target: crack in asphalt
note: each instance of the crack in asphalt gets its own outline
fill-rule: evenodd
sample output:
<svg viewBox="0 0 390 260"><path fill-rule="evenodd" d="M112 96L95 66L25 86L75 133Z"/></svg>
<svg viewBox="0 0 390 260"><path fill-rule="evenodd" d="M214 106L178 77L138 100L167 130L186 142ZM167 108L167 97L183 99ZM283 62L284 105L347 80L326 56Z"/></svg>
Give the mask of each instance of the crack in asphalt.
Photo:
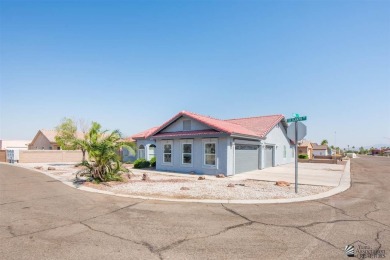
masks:
<svg viewBox="0 0 390 260"><path fill-rule="evenodd" d="M24 202L26 201L13 201L11 202L1 203L0 206L5 205L17 203Z"/></svg>
<svg viewBox="0 0 390 260"><path fill-rule="evenodd" d="M84 226L93 231L101 233L111 237L116 238L121 240L126 241L139 245L146 247L151 253L155 254L160 258L158 259L162 259L158 252L157 254L156 251L152 245L144 241L138 242L140 241L135 241L127 238L112 234L105 231L94 228L87 224L83 222L80 222L80 224L84 225Z"/></svg>
<svg viewBox="0 0 390 260"><path fill-rule="evenodd" d="M375 251L373 251L377 253L380 249L382 246L381 242L379 241L380 237L379 239L380 232L381 233L385 231L388 231L386 230L380 230L382 231L378 231L376 234L376 238L374 239L379 246L378 247Z"/></svg>
<svg viewBox="0 0 390 260"><path fill-rule="evenodd" d="M195 237L189 238L187 237L183 239L178 240L168 245L158 248L153 247L152 245L144 241L137 241L122 237L117 235L111 234L105 231L94 228L87 224L82 222L80 224L84 225L91 230L102 233L109 236L119 239L131 242L135 244L142 245L146 247L150 252L158 256L160 258L158 259L163 259L162 253L165 251L169 250L185 242L191 241L192 240L203 239L212 237L217 236L230 230L246 226L248 226L254 223L253 221L249 221L247 222L227 227L222 230L210 235Z"/></svg>
<svg viewBox="0 0 390 260"><path fill-rule="evenodd" d="M365 218L370 220L371 221L375 222L381 225L383 225L387 227L390 227L390 226L386 224L369 217L367 216L371 213L376 212L381 210L382 209L378 208L374 201L371 202L374 204L374 210L370 210L366 213L364 215ZM355 218L362 219L362 217L357 216L353 216L346 213L345 210L329 204L319 201L314 201L314 202L329 206L339 211L343 214L350 217ZM353 198L355 197L348 196L348 197Z"/></svg>
<svg viewBox="0 0 390 260"><path fill-rule="evenodd" d="M16 201L8 202L0 204L0 206L7 205L7 204L11 204L27 202L39 200L43 200L48 199L59 197L67 196L71 196L73 194L64 194L62 195L49 196L47 197L37 198L26 200L20 201Z"/></svg>
<svg viewBox="0 0 390 260"><path fill-rule="evenodd" d="M369 210L366 214L365 212L364 217L372 221L385 226L388 227L390 227L390 225L388 225L379 221L376 220L370 217L368 217L368 215L374 212L380 211L382 209L378 208L378 207L375 202L373 202L374 208L374 210Z"/></svg>
<svg viewBox="0 0 390 260"><path fill-rule="evenodd" d="M354 216L347 214L345 210L337 207L333 205L328 204L324 202L318 201L313 201L313 202L328 206L342 213L343 215L348 216L354 218L359 218L358 216Z"/></svg>
<svg viewBox="0 0 390 260"><path fill-rule="evenodd" d="M344 250L342 249L341 249L336 246L328 241L327 241L312 234L305 230L304 229L304 228L309 227L320 224L330 224L338 222L359 221L365 221L363 220L337 220L320 222L316 222L310 223L306 225L300 225L296 226L292 225L282 225L267 223L252 220L245 216L239 213L234 210L229 208L222 204L221 204L225 210L248 221L247 224L250 224L249 225L254 223L263 225L268 226L280 227L287 228L294 228L318 240L323 242L336 249L340 251Z"/></svg>
<svg viewBox="0 0 390 260"><path fill-rule="evenodd" d="M27 236L55 229L60 228L67 226L70 226L76 224L84 224L81 222L83 222L98 218L99 217L108 215L119 211L139 204L143 202L142 200L141 202L133 203L129 205L116 209L107 213L102 214L100 215L94 216L90 218L83 220L66 224L58 226L45 229L32 232L23 234L16 235L15 233L11 232L9 233L13 236L8 239L15 238L25 236ZM10 230L12 229L12 225L8 225L6 229Z"/></svg>

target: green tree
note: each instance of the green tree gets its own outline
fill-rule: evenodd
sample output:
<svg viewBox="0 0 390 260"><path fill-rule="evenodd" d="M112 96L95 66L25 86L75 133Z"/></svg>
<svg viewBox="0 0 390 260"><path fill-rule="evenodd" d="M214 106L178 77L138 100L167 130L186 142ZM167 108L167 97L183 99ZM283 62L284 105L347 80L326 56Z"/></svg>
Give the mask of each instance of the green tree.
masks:
<svg viewBox="0 0 390 260"><path fill-rule="evenodd" d="M322 139L321 145L328 145L328 142L325 138L323 141Z"/></svg>
<svg viewBox="0 0 390 260"><path fill-rule="evenodd" d="M75 145L75 141L77 138L77 125L72 119L64 117L66 118L63 118L61 123L56 127L57 135L56 133L55 139L60 148L64 150L74 150L76 149Z"/></svg>
<svg viewBox="0 0 390 260"><path fill-rule="evenodd" d="M121 180L120 174L123 172L128 172L128 170L122 166L121 159L118 151L123 147L129 148L128 144L122 141L120 132L117 130L111 132L103 131L100 124L93 122L91 127L87 134L83 144L84 145L89 156L90 162L84 160L82 164L86 168L78 172L76 176L87 176L98 181L104 181Z"/></svg>
<svg viewBox="0 0 390 260"><path fill-rule="evenodd" d="M84 132L83 137L80 137L78 129L76 122L69 118L65 117L60 124L56 128L57 133L55 137L56 142L58 143L62 150L82 150L82 161L86 161L86 136ZM86 125L84 123L83 128L86 128ZM85 129L82 130L85 132Z"/></svg>

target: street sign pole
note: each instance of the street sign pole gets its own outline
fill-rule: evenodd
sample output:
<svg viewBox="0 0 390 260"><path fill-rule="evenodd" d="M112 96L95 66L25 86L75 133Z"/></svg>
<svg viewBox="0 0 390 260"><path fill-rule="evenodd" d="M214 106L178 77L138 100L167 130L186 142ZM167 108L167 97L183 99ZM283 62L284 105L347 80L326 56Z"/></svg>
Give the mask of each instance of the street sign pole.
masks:
<svg viewBox="0 0 390 260"><path fill-rule="evenodd" d="M297 122L293 123L295 124L295 193L298 193L298 139L298 131Z"/></svg>
<svg viewBox="0 0 390 260"><path fill-rule="evenodd" d="M293 117L287 119L287 123L292 123L288 126L287 131L287 136L290 140L294 142L295 148L294 146L295 152L295 193L298 193L298 141L302 140L306 135L307 129L306 131L306 126L302 123L299 121L305 121L307 120L307 116L301 116L298 114L293 114Z"/></svg>

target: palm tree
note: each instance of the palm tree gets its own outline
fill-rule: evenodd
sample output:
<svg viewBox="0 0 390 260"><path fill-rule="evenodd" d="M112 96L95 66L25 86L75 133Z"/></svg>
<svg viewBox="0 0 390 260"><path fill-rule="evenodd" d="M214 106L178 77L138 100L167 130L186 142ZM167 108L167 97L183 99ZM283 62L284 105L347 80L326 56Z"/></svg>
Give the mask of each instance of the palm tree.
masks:
<svg viewBox="0 0 390 260"><path fill-rule="evenodd" d="M325 138L323 141L322 139L321 145L328 145L328 142Z"/></svg>
<svg viewBox="0 0 390 260"><path fill-rule="evenodd" d="M77 173L76 178L79 176L87 176L98 181L105 181L120 180L122 179L120 175L123 172L128 172L128 170L122 166L118 152L121 147L128 147L125 142L121 142L121 133L117 130L113 131L110 133L101 130L101 125L95 122L93 122L91 127L87 134L85 139L79 144L83 145L89 156L90 162L84 160L82 164L85 168Z"/></svg>

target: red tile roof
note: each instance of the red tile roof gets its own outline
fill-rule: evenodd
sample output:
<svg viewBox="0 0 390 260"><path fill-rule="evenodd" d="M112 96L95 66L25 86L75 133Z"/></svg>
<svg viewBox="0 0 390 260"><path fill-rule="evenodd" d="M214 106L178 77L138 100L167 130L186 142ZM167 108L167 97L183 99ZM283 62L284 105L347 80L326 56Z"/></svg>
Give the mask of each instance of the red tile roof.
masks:
<svg viewBox="0 0 390 260"><path fill-rule="evenodd" d="M145 139L151 136L151 134L159 127L153 127L151 128L146 130L142 132L136 134L128 138L135 139Z"/></svg>
<svg viewBox="0 0 390 260"><path fill-rule="evenodd" d="M211 135L215 135L224 134L223 132L219 132L214 130L197 130L193 131L187 131L171 132L167 132L159 133L153 136L154 137L176 137L193 136L198 136Z"/></svg>
<svg viewBox="0 0 390 260"><path fill-rule="evenodd" d="M256 136L263 137L264 137L271 131L274 126L282 120L284 119L284 115L272 115L268 116L261 116L255 117L241 118L226 120L225 121L232 123L237 124L254 132L255 132Z"/></svg>
<svg viewBox="0 0 390 260"><path fill-rule="evenodd" d="M284 119L284 115L262 116L258 117L242 118L226 120L222 120L206 116L201 115L186 111L182 111L176 115L159 127L158 127L153 130L150 129L142 133L149 131L147 137L152 136L156 134L181 117L184 116L191 118L200 122L206 125L215 130L229 134L236 134L249 136L253 136L262 138L278 123Z"/></svg>

